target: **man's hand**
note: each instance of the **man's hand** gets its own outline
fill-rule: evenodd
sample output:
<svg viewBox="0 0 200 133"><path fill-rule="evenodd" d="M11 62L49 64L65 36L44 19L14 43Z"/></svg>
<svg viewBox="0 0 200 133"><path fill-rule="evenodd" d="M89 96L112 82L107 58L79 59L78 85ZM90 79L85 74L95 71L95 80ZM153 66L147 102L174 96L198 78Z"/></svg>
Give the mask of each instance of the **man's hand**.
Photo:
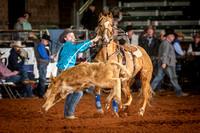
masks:
<svg viewBox="0 0 200 133"><path fill-rule="evenodd" d="M56 54L54 54L50 56L51 59L55 59L56 58Z"/></svg>
<svg viewBox="0 0 200 133"><path fill-rule="evenodd" d="M24 54L21 50L20 55L22 57L24 57Z"/></svg>
<svg viewBox="0 0 200 133"><path fill-rule="evenodd" d="M12 75L16 75L20 72L18 71L14 71L13 70Z"/></svg>
<svg viewBox="0 0 200 133"><path fill-rule="evenodd" d="M92 42L93 43L89 46L92 47L96 45L95 41L96 42L100 39L98 38L103 38L100 36L96 36L95 38L91 40Z"/></svg>
<svg viewBox="0 0 200 133"><path fill-rule="evenodd" d="M166 68L166 64L162 64L162 68L165 69Z"/></svg>
<svg viewBox="0 0 200 133"><path fill-rule="evenodd" d="M96 36L95 38L90 41L95 42L96 42L101 38L103 37L99 36Z"/></svg>

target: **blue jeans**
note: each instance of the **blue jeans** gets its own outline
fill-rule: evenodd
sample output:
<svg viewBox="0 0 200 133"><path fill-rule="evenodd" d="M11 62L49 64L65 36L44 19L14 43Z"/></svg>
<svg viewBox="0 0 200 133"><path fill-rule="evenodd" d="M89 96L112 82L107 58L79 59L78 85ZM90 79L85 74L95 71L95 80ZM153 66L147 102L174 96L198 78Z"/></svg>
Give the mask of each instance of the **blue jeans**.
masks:
<svg viewBox="0 0 200 133"><path fill-rule="evenodd" d="M28 76L28 72L26 70L22 69L20 69L18 74L16 75L11 76L6 78L6 82L13 82L15 84L19 84L23 82L24 80L29 79ZM33 95L32 88L31 90L31 85L23 85L21 89L21 91L24 97L32 97Z"/></svg>
<svg viewBox="0 0 200 133"><path fill-rule="evenodd" d="M38 90L37 94L38 92L38 97L42 98L44 95L46 91L45 89L46 83L46 77L47 69L47 65L42 65L38 64L37 66L39 73L39 82L37 90L38 88L37 92Z"/></svg>
<svg viewBox="0 0 200 133"><path fill-rule="evenodd" d="M182 96L182 90L178 83L177 77L176 74L175 67L168 66L164 69L160 66L159 66L157 75L156 76L152 82L151 85L151 86L154 91L159 82L163 79L166 74L167 74L168 78L169 76L170 81L172 84L177 96Z"/></svg>
<svg viewBox="0 0 200 133"><path fill-rule="evenodd" d="M83 96L83 92L81 91L77 92L75 92L68 95L67 96L65 103L64 112L64 117L67 116L73 116L74 114L75 108L78 103L82 97ZM57 76L61 73L58 71L57 74Z"/></svg>
<svg viewBox="0 0 200 133"><path fill-rule="evenodd" d="M75 92L68 95L67 96L65 103L64 113L64 117L67 116L73 116L74 114L75 108L81 98L83 94L83 92L81 91L77 92Z"/></svg>

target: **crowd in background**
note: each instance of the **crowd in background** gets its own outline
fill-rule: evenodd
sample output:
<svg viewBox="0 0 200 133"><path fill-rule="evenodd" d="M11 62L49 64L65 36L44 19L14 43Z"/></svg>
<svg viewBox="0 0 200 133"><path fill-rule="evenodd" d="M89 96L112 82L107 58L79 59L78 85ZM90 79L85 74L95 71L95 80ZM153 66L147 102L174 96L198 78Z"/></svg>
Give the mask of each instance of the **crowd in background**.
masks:
<svg viewBox="0 0 200 133"><path fill-rule="evenodd" d="M150 57L152 61L154 69L153 72L153 77L154 79L159 72L159 53L161 50L161 45L163 41L167 40L167 30L161 30L159 34L155 34L156 27L152 26L153 25L148 25L140 35L136 34L134 26L129 22L124 30L126 34L121 37L118 33L118 26L123 17L118 7L114 7L110 9L106 5L103 9L102 14L106 16L112 12L113 18L113 39L116 40L124 41L128 44L139 46L143 47L146 51ZM56 58L56 54L51 55L48 49L45 48L51 40L49 35L47 33L42 36L41 40L35 42L35 56L38 62L37 67L39 71L39 80L37 96L39 97L43 97L46 87L45 85L46 81L46 73L47 65L49 64L49 60ZM13 47L10 52L10 55L8 59L9 64L8 64L7 68L13 72L15 71L19 71L23 69L24 61L25 56L22 53L24 46L19 42L34 37L34 35L27 32L16 32L15 37L14 35L15 40L21 40L14 43L16 45L9 45ZM173 48L172 54L174 51L176 57L185 56L200 56L200 34L196 33L193 37L193 41L188 47L187 51L182 50L181 43L185 36L182 32L178 31L173 32L174 38L170 43ZM82 26L86 29L88 29L89 40L93 39L96 36L95 29L98 25L98 16L95 12L96 8L94 4L90 4L85 12L82 17L81 22ZM28 20L32 16L30 12L27 11L18 17L17 22L14 26L14 29L22 31L25 30L32 30L32 27ZM175 60L175 73L172 78L178 77L178 82L181 77L182 62ZM199 73L199 59L195 63L194 67L196 79L195 81L196 87L198 87ZM90 53L92 59L94 58L97 51L98 45L90 48ZM162 77L153 89L161 89L162 81L165 79ZM29 94L25 91L23 91L24 97L33 97L33 94ZM34 80L34 75L29 74L28 80ZM25 90L30 90L29 84L27 86ZM173 84L174 79L170 82ZM170 74L166 73L170 78ZM23 83L22 79L19 83ZM167 50L165 46L164 51ZM15 73L16 76L20 74Z"/></svg>

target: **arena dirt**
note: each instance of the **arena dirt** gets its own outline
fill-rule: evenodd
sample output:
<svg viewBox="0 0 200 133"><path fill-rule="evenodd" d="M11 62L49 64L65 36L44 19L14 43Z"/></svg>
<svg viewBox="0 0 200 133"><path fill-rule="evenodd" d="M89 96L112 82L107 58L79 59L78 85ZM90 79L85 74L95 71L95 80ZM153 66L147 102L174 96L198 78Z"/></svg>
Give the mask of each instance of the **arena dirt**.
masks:
<svg viewBox="0 0 200 133"><path fill-rule="evenodd" d="M200 94L197 92L190 92L190 96L186 97L176 97L174 92L164 92L160 93L157 93L158 95L150 101L151 106L147 106L144 116L139 116L138 113L140 107L138 93L133 93L133 101L129 109L119 112L121 118L112 118L112 109L104 110L104 100L108 94L103 94L101 97L102 104L104 111L104 115L100 115L96 113L95 100L94 95L84 94L84 95L76 107L75 116L80 118L76 120L67 120L63 118L64 110L64 104L65 100L63 100L54 106L43 116L37 112L41 109L39 108L45 103L44 99L10 99L6 98L0 99L0 132L17 132L40 133L48 132L57 133L64 132L68 133L72 132L91 133L89 132L108 133L146 132L200 132ZM124 102L124 96L122 96L123 100Z"/></svg>

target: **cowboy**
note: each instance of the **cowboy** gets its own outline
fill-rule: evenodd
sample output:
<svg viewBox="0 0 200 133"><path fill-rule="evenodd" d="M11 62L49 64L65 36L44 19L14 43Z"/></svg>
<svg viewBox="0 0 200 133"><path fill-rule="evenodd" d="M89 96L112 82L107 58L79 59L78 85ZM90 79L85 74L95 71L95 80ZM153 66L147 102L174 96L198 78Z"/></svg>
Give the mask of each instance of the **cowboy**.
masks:
<svg viewBox="0 0 200 133"><path fill-rule="evenodd" d="M200 68L199 70L200 66L200 56L199 58L200 54L200 34L198 33L196 33L193 37L194 40L193 41L189 46L188 51L187 49L187 54L191 56L195 56L195 58L193 66L194 69L193 70L195 79L194 77L194 83L197 89L199 89L200 87L199 83L200 79Z"/></svg>
<svg viewBox="0 0 200 133"><path fill-rule="evenodd" d="M178 83L177 76L175 70L176 62L175 64L176 56L172 44L175 38L176 34L173 29L165 29L166 32L164 36L166 36L166 38L160 45L158 55L158 66L159 64L158 72L156 76L152 82L151 85L153 90L155 90L158 84L163 78L166 75L166 73L169 78L171 83L173 86L177 96L179 97L184 96L188 96L188 94L187 93L183 93L181 88Z"/></svg>
<svg viewBox="0 0 200 133"><path fill-rule="evenodd" d="M31 84L34 84L35 82L36 81L29 80L28 73L23 69L18 70L20 71L12 71L5 66L1 60L1 56L5 53L1 53L1 50L0 53L0 79L4 79L7 82L13 82L15 84L22 84L21 90L21 94L22 93L24 97L29 98L35 97L34 96L31 88Z"/></svg>
<svg viewBox="0 0 200 133"><path fill-rule="evenodd" d="M134 33L134 29L132 25L127 25L125 30L127 35L127 36L124 37L124 38L127 42L128 44L137 45L138 45L138 42L139 36Z"/></svg>
<svg viewBox="0 0 200 133"><path fill-rule="evenodd" d="M50 55L49 54L49 50L45 48L49 43L50 39L50 36L46 34L45 33L42 37L41 43L37 46L35 50L35 54L37 62L37 66L39 73L39 81L37 90L38 96L39 98L43 98L43 97L45 93L46 77L47 71L47 67L50 61L50 59L52 59L56 58L56 54Z"/></svg>
<svg viewBox="0 0 200 133"><path fill-rule="evenodd" d="M22 41L15 41L15 42L10 44L10 46L12 49L10 50L10 54L8 58L8 68L12 71L16 71L14 70L19 71L21 69L23 69L23 67L22 67L24 64L25 59L24 54L22 51L22 48L24 48L27 46L23 44L23 46L21 42Z"/></svg>
<svg viewBox="0 0 200 133"><path fill-rule="evenodd" d="M59 61L57 65L58 69L58 75L63 71L70 67L75 66L76 58L77 58L77 54L82 52L86 50L90 47L92 47L96 45L93 43L99 40L100 36L96 36L94 39L87 41L82 42L84 43L75 44L75 32L69 28L67 29L65 29L63 33L60 35L59 40L61 43L65 43L64 44L59 53ZM68 95L66 99L64 111L64 117L67 119L76 119L78 118L74 116L74 111L76 106L81 98L83 94L82 90L78 92L75 92L71 94ZM74 80L76 80L75 78Z"/></svg>
<svg viewBox="0 0 200 133"><path fill-rule="evenodd" d="M144 36L140 38L139 42L139 46L143 47L151 58L152 60L152 57L156 57L158 56L158 52L159 44L158 40L154 35L155 29L152 25L148 25L146 31L147 29L147 36Z"/></svg>

